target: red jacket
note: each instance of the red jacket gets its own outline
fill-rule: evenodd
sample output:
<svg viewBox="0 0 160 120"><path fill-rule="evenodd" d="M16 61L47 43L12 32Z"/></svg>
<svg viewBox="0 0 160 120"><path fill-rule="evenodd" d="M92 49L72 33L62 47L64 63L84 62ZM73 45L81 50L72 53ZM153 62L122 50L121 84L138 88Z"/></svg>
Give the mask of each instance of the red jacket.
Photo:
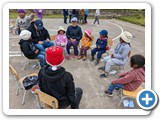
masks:
<svg viewBox="0 0 160 120"><path fill-rule="evenodd" d="M123 87L124 90L133 91L137 89L142 83L143 82L145 81L145 68L139 68L135 69L132 69L131 71L121 74L119 79L114 80L113 79L112 84L119 84L117 83L124 85L124 89Z"/></svg>

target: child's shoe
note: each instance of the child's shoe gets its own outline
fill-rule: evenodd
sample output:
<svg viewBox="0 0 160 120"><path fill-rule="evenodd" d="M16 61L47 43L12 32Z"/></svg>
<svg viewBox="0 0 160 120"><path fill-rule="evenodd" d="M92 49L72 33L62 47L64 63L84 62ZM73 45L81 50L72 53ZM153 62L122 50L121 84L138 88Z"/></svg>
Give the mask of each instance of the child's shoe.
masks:
<svg viewBox="0 0 160 120"><path fill-rule="evenodd" d="M113 97L113 93L112 93L107 90L105 90L106 95L111 97L112 95Z"/></svg>
<svg viewBox="0 0 160 120"><path fill-rule="evenodd" d="M95 63L95 66L99 64L100 60L101 59L97 59Z"/></svg>
<svg viewBox="0 0 160 120"><path fill-rule="evenodd" d="M77 55L74 55L73 58L77 58Z"/></svg>
<svg viewBox="0 0 160 120"><path fill-rule="evenodd" d="M104 71L105 70L105 66L101 66L103 67L99 67L98 70L100 70Z"/></svg>
<svg viewBox="0 0 160 120"><path fill-rule="evenodd" d="M67 59L70 60L71 59L70 55L67 55Z"/></svg>
<svg viewBox="0 0 160 120"><path fill-rule="evenodd" d="M102 75L101 73L100 78L106 78L107 76L107 74L105 73L103 74Z"/></svg>
<svg viewBox="0 0 160 120"><path fill-rule="evenodd" d="M84 62L86 60L86 56L84 56L83 59Z"/></svg>
<svg viewBox="0 0 160 120"><path fill-rule="evenodd" d="M82 56L80 56L79 55L78 60L82 59Z"/></svg>
<svg viewBox="0 0 160 120"><path fill-rule="evenodd" d="M94 56L91 56L91 60L89 61L94 61Z"/></svg>

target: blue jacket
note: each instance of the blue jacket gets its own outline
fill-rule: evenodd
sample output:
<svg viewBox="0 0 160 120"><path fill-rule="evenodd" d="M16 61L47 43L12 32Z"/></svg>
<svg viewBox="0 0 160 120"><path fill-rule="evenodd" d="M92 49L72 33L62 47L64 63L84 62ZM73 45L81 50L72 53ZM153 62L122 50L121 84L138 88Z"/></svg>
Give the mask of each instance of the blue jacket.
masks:
<svg viewBox="0 0 160 120"><path fill-rule="evenodd" d="M108 43L107 39L102 39L98 38L96 42L96 45L97 49L99 45L100 46L100 50L104 50L105 52L106 48L106 47Z"/></svg>
<svg viewBox="0 0 160 120"><path fill-rule="evenodd" d="M74 27L71 25L69 26L68 27L66 33L66 35L69 41L70 38L77 39L75 40L80 41L82 38L82 32L81 27L78 26L78 25Z"/></svg>

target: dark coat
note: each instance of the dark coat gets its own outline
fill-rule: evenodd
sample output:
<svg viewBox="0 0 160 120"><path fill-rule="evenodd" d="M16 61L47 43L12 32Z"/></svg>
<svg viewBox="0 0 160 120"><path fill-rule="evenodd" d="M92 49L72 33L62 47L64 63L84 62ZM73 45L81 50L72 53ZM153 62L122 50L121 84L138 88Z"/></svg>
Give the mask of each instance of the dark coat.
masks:
<svg viewBox="0 0 160 120"><path fill-rule="evenodd" d="M98 38L96 42L96 47L100 46L100 50L106 50L107 43L108 43L107 39L102 39Z"/></svg>
<svg viewBox="0 0 160 120"><path fill-rule="evenodd" d="M31 41L33 40L25 40L21 39L19 43L20 44L20 48L23 53L27 58L32 59L38 56L39 55L35 53L36 49L36 47L35 47L33 42Z"/></svg>
<svg viewBox="0 0 160 120"><path fill-rule="evenodd" d="M66 35L68 39L72 38L78 40L76 41L80 41L82 38L82 32L81 28L77 25L74 27L71 25L67 28Z"/></svg>
<svg viewBox="0 0 160 120"><path fill-rule="evenodd" d="M32 41L35 43L33 44L38 44L39 41L42 41L48 39L46 38L50 39L50 36L47 30L43 27L42 31L41 29L40 31L35 29L34 24L36 22L32 22L29 28L28 29L32 34L31 33Z"/></svg>
<svg viewBox="0 0 160 120"><path fill-rule="evenodd" d="M58 99L59 104L59 108L64 108L68 106L69 105L71 105L71 108L76 108L75 90L75 88L72 75L71 74L71 73L64 71L66 70L62 67L55 71L51 70L51 67L49 66L44 66L40 71L38 75L39 85L39 86L41 90L42 91L52 96L53 96Z"/></svg>

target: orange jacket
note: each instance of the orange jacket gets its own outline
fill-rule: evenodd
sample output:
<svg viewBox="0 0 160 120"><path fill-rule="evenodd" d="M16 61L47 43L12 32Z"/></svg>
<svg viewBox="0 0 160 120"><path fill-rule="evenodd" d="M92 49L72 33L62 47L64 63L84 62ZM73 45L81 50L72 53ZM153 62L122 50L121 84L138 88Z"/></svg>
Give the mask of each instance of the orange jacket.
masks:
<svg viewBox="0 0 160 120"><path fill-rule="evenodd" d="M93 36L91 41L90 38L83 36L82 41L82 46L86 47L90 47L92 43L93 38Z"/></svg>

